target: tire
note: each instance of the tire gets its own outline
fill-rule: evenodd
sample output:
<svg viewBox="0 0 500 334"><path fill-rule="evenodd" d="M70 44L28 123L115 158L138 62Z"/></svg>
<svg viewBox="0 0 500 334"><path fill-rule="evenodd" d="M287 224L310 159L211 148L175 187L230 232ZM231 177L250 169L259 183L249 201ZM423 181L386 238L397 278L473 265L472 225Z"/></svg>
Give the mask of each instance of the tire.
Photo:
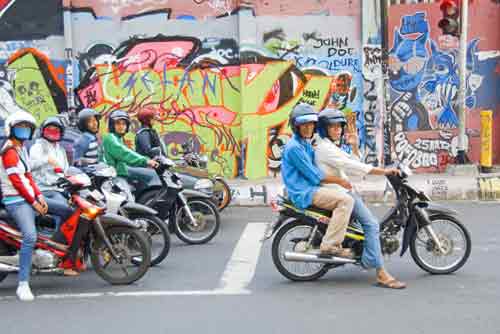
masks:
<svg viewBox="0 0 500 334"><path fill-rule="evenodd" d="M144 232L136 229L125 227L111 227L106 230L106 234L111 243L115 246L118 244L117 239L119 235L127 235L131 236L135 239L139 254L134 256L130 255L128 259L132 265L126 268L133 268L135 272L131 275L125 275L125 277L119 277L109 274L106 270L111 261L116 262L109 253L109 252L102 239L96 240L91 252L91 259L92 265L97 274L106 281L114 285L125 285L133 283L143 277L150 267L151 253L150 245L147 237ZM101 253L104 257L109 258L105 264L101 263L100 258ZM122 255L122 250L118 247L112 247ZM136 261L132 258L141 256L141 261ZM123 274L122 270L119 271Z"/></svg>
<svg viewBox="0 0 500 334"><path fill-rule="evenodd" d="M218 207L219 211L220 212L221 212L229 205L232 200L232 195L230 187L224 179L219 177L214 179L213 178L214 188L214 201Z"/></svg>
<svg viewBox="0 0 500 334"><path fill-rule="evenodd" d="M187 216L183 207L179 207L173 223L173 230L179 239L188 244L204 244L209 242L216 236L220 228L220 217L218 209L209 199L201 198L193 198L195 197L187 199L187 203L198 222L202 224L206 224L205 220L201 220L209 211L212 216L213 221L213 228L206 234L200 233L200 237L193 237L188 234L189 230L196 233L196 231L192 230L198 228L193 226ZM200 211L203 207L205 211Z"/></svg>
<svg viewBox="0 0 500 334"><path fill-rule="evenodd" d="M295 281L304 282L309 281L313 281L319 279L327 273L329 269L326 264L313 264L318 266L318 270L314 272L309 275L298 275L294 273L287 269L283 262L284 260L280 253L280 247L282 240L288 233L294 229L302 227L306 227L311 229L315 226L310 223L295 220L295 221L287 224L280 228L273 240L272 247L272 256L273 262L279 272L285 277L290 280Z"/></svg>
<svg viewBox="0 0 500 334"><path fill-rule="evenodd" d="M7 247L2 240L1 242L0 240L0 256L6 256L10 255L9 251ZM0 283L4 280L5 280L9 273L7 272L0 272Z"/></svg>
<svg viewBox="0 0 500 334"><path fill-rule="evenodd" d="M469 257L471 252L471 240L470 235L466 228L455 217L442 214L429 217L430 219L435 225L439 221L447 222L455 227L463 236L465 243L465 250L463 256L456 261L451 266L440 268L434 267L428 264L421 256L417 248L417 242L421 241L418 237L420 230L412 235L410 241L410 249L411 255L416 264L423 270L432 274L438 274L440 275L453 273L459 269L465 264ZM426 233L423 230L422 233ZM454 246L453 242L451 246Z"/></svg>
<svg viewBox="0 0 500 334"><path fill-rule="evenodd" d="M170 235L166 225L162 220L155 216L149 215L131 214L127 217L132 220L136 220L148 223L147 233L149 233L149 240L151 244L152 242L151 233L155 232L154 233L159 236L161 240L161 244L156 247L151 246L151 266L154 266L162 262L167 256L169 252L171 244Z"/></svg>

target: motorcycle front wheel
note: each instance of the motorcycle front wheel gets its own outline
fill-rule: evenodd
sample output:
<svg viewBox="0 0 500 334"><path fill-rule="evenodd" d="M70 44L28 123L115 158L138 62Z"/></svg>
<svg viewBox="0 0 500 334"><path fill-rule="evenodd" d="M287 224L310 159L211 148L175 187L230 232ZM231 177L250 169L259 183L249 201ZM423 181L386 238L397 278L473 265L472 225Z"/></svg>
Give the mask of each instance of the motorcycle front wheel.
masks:
<svg viewBox="0 0 500 334"><path fill-rule="evenodd" d="M424 227L414 233L410 241L410 250L412 257L417 265L422 269L432 274L449 274L454 272L461 268L469 258L471 251L471 240L470 235L466 228L454 217L446 215L438 215L430 217L431 223L430 227L435 233L441 244L441 250L440 250Z"/></svg>
<svg viewBox="0 0 500 334"><path fill-rule="evenodd" d="M232 195L230 187L224 179L220 177L216 177L218 178L213 179L214 187L213 195L214 201L218 207L219 211L222 212L230 203L232 199Z"/></svg>
<svg viewBox="0 0 500 334"><path fill-rule="evenodd" d="M92 265L97 274L106 281L114 285L125 285L133 283L143 277L150 267L151 253L151 247L146 235L143 231L137 229L125 227L113 227L106 229L106 234L118 259L115 259L102 238L97 239L92 247L91 254L91 259Z"/></svg>
<svg viewBox="0 0 500 334"><path fill-rule="evenodd" d="M217 234L220 228L220 216L217 208L209 199L201 198L189 198L187 201L187 205L194 219L193 222L190 218L184 207L179 207L174 219L174 231L178 238L189 244L203 244L212 240Z"/></svg>
<svg viewBox="0 0 500 334"><path fill-rule="evenodd" d="M128 218L137 222L141 224L141 225L145 225L144 232L146 232L151 246L151 266L154 266L162 262L167 256L169 252L170 248L170 234L165 223L160 219L154 216L150 215L131 214Z"/></svg>

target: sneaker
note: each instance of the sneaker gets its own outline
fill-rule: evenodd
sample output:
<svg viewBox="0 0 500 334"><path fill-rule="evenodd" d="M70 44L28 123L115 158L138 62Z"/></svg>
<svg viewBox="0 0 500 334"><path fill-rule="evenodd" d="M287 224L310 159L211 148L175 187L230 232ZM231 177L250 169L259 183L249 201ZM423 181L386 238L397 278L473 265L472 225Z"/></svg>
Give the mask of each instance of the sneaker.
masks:
<svg viewBox="0 0 500 334"><path fill-rule="evenodd" d="M29 282L19 282L18 289L17 287L16 294L20 301L33 301L35 298L31 291L30 287L28 283Z"/></svg>

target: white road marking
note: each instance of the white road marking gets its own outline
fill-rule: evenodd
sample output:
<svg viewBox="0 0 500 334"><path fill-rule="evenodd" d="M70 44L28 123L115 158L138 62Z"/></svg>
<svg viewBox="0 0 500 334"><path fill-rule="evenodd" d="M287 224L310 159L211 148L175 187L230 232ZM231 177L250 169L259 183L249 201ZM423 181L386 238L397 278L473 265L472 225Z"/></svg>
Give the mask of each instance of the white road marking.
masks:
<svg viewBox="0 0 500 334"><path fill-rule="evenodd" d="M249 293L248 286L252 281L258 261L262 245L261 239L263 238L267 225L267 223L248 223L234 250L231 258L226 266L226 269L221 279L220 287L216 291L233 294Z"/></svg>

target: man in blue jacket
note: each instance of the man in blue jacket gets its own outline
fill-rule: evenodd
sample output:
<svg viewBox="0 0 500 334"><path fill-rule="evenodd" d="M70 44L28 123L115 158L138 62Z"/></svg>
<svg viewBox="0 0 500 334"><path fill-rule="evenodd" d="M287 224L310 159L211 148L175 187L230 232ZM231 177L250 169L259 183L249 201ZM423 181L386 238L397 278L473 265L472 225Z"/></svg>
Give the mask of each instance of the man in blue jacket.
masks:
<svg viewBox="0 0 500 334"><path fill-rule="evenodd" d="M354 199L347 193L322 185L333 183L339 184L347 189L351 189L350 183L345 181L341 178L323 173L315 164L314 150L311 144L318 119L316 111L308 104L302 103L295 106L291 113L289 122L293 132L293 137L285 147L282 159L282 177L290 199L294 205L300 209L304 209L312 205L327 210L333 210L330 222L325 235L320 246L321 255L330 255L344 257L353 257L352 250L342 248L342 244L354 205Z"/></svg>

